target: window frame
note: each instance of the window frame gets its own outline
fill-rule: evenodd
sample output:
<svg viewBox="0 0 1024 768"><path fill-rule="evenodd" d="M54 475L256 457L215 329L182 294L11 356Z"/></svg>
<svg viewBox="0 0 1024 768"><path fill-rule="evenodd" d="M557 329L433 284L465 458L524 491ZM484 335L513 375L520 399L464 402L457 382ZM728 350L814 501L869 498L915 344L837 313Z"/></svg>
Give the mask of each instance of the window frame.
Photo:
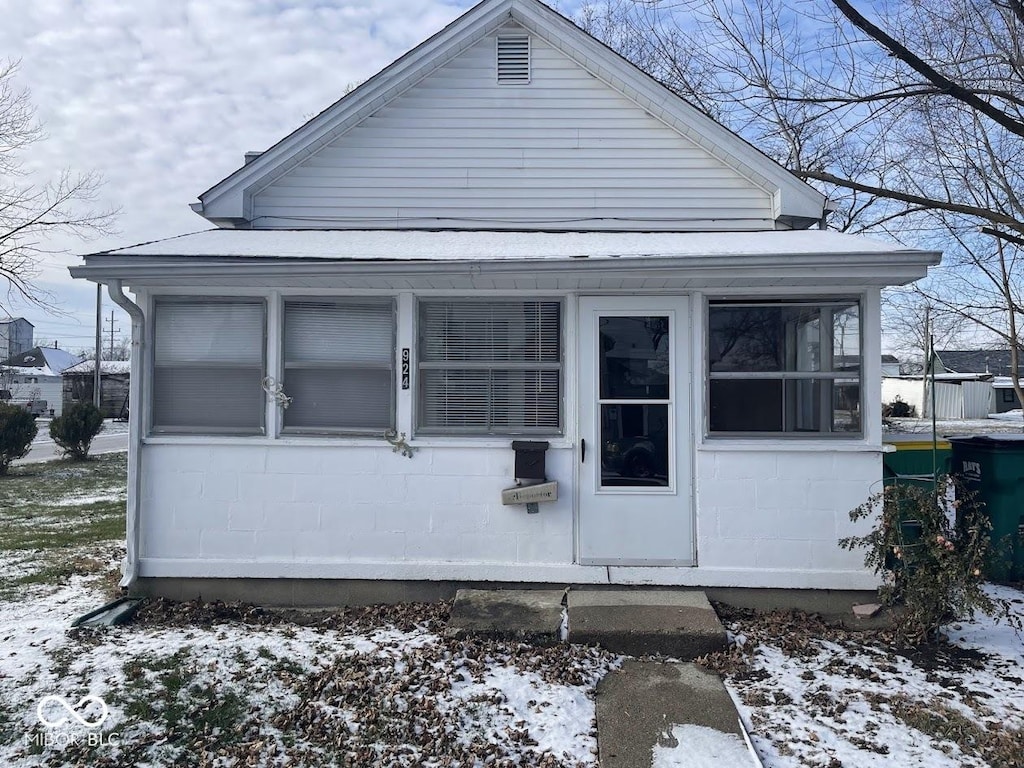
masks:
<svg viewBox="0 0 1024 768"><path fill-rule="evenodd" d="M157 368L157 350L158 342L156 332L157 316L161 304L249 304L258 305L262 311L261 345L261 383L268 375L268 338L270 317L269 304L266 296L254 295L197 295L155 294L151 296L148 328L150 341L146 357L149 374L145 383L147 406L145 420L147 434L159 436L264 437L268 430L266 400L265 396L260 398L259 421L256 429L225 427L217 428L203 427L161 426L156 424L155 393L155 383Z"/></svg>
<svg viewBox="0 0 1024 768"><path fill-rule="evenodd" d="M411 365L412 379L412 432L416 437L445 438L493 439L507 437L564 437L566 433L566 298L562 295L532 295L528 296L498 295L485 297L460 295L417 295L413 303L413 360ZM487 304L504 302L531 303L552 303L558 305L558 363L527 362L516 365L488 365L484 363L465 364L424 361L421 348L421 308L424 303L443 303ZM556 370L558 375L558 426L553 428L545 427L514 429L481 429L469 427L427 427L421 422L425 411L423 400L425 395L422 370L468 369L486 370L501 369L510 370Z"/></svg>
<svg viewBox="0 0 1024 768"><path fill-rule="evenodd" d="M336 427L298 427L286 425L287 411L279 415L279 435L287 437L379 437L386 433L397 429L397 381L398 303L395 296L366 296L348 295L320 296L288 295L281 298L279 348L277 352L280 363L280 377L285 395L288 395L287 373L288 367L287 357L286 334L288 304L319 303L342 306L347 302L386 305L390 308L392 322L391 327L390 384L389 416L390 425L383 430L372 430L364 428ZM324 370L338 366L323 365Z"/></svg>
<svg viewBox="0 0 1024 768"><path fill-rule="evenodd" d="M855 295L757 296L723 296L705 297L704 306L703 358L704 406L704 437L710 440L774 440L797 441L820 440L862 440L865 436L864 412L865 310L868 303L863 295ZM829 334L820 333L819 343L828 338L828 359L832 362L831 369L815 371L744 371L712 372L709 352L711 339L711 312L714 307L776 307L780 308L799 307L820 309L846 307L856 305L858 322L858 351L859 363L856 375L836 370L834 363L833 348L835 329L834 323ZM833 382L853 379L857 379L858 397L859 428L855 430L839 431L820 429L813 431L760 431L754 430L712 431L711 426L711 381L739 380ZM781 403L784 409L786 397L784 383ZM830 404L827 410L834 413L834 406ZM782 422L785 426L785 410Z"/></svg>

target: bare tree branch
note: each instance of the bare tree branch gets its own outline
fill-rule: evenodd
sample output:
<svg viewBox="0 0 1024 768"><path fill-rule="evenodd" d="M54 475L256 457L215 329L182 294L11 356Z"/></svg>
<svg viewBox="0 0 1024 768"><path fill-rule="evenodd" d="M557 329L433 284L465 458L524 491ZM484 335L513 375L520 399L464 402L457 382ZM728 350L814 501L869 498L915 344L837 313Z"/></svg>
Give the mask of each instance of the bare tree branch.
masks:
<svg viewBox="0 0 1024 768"><path fill-rule="evenodd" d="M987 116L1007 130L1024 138L1024 123L980 98L975 91L969 89L945 76L927 63L879 27L869 21L846 0L832 0L833 4L856 26L891 52L897 58L905 63L940 89L944 93L961 101L973 109Z"/></svg>
<svg viewBox="0 0 1024 768"><path fill-rule="evenodd" d="M39 184L25 183L24 154L44 136L30 101L28 90L15 87L18 62L0 63L0 286L6 285L8 298L17 298L50 310L54 310L56 298L38 286L37 280L42 259L56 251L47 245L54 234L70 234L84 239L93 235L110 233L116 210L98 210L93 207L101 181L97 175L90 173L76 175L66 169L50 181Z"/></svg>
<svg viewBox="0 0 1024 768"><path fill-rule="evenodd" d="M1024 223L1011 216L1007 216L985 208L948 202L943 200L905 193L884 187L866 184L849 179L845 179L823 171L796 171L795 174L805 179L813 179L907 203L923 209L939 209L970 216L974 216L1024 231Z"/></svg>

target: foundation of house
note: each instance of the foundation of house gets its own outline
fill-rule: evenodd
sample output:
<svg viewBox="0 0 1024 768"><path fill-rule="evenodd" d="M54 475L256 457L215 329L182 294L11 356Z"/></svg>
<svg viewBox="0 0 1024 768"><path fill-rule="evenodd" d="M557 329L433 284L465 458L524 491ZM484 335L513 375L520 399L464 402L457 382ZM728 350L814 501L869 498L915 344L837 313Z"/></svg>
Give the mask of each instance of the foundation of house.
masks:
<svg viewBox="0 0 1024 768"><path fill-rule="evenodd" d="M268 607L325 608L368 605L382 603L453 601L459 589L539 591L564 592L567 588L578 594L606 592L621 593L639 592L692 593L697 591L689 587L624 587L620 586L439 581L306 579L180 578L140 578L132 588L132 595L162 597L176 601L201 600L239 601ZM887 623L886 611L873 618L857 618L852 611L853 605L876 602L878 597L874 591L852 590L718 588L700 589L710 601L756 610L797 610L819 614L831 623L839 623L850 628L874 628Z"/></svg>

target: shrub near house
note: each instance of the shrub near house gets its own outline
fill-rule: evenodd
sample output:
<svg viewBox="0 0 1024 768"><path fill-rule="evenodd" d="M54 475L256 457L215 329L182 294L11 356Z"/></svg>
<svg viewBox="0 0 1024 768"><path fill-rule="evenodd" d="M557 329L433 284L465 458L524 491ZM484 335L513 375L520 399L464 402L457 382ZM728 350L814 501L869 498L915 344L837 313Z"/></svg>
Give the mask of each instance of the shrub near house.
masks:
<svg viewBox="0 0 1024 768"><path fill-rule="evenodd" d="M0 475L6 474L11 462L27 455L38 428L32 415L23 408L12 405L0 404Z"/></svg>
<svg viewBox="0 0 1024 768"><path fill-rule="evenodd" d="M50 425L50 435L65 455L75 460L83 460L87 458L92 440L103 428L103 417L101 412L92 402L81 402L73 405L61 416L54 418Z"/></svg>

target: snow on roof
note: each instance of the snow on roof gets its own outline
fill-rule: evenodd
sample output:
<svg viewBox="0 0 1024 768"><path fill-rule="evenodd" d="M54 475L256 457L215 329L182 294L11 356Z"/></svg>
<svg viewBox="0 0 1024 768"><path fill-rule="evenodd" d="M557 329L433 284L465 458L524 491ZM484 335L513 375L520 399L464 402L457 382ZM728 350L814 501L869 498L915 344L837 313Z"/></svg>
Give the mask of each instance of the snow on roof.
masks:
<svg viewBox="0 0 1024 768"><path fill-rule="evenodd" d="M101 374L126 374L130 373L131 367L130 361L117 361L105 360L101 362L100 368ZM88 359L67 368L62 372L65 374L77 374L92 373L96 370L94 360Z"/></svg>
<svg viewBox="0 0 1024 768"><path fill-rule="evenodd" d="M992 382L994 388L1013 388L1013 379L1009 376L995 376Z"/></svg>
<svg viewBox="0 0 1024 768"><path fill-rule="evenodd" d="M62 349L50 347L37 347L16 355L1 363L5 367L13 369L18 373L24 373L28 375L46 375L59 376L63 370L78 363L80 359L76 356Z"/></svg>
<svg viewBox="0 0 1024 768"><path fill-rule="evenodd" d="M248 257L353 260L515 260L539 258L562 258L775 256L829 254L872 254L893 253L922 254L926 252L874 239L824 230L792 230L709 233L450 231L401 230L246 230L214 229L88 255L86 259L96 256L119 256Z"/></svg>

